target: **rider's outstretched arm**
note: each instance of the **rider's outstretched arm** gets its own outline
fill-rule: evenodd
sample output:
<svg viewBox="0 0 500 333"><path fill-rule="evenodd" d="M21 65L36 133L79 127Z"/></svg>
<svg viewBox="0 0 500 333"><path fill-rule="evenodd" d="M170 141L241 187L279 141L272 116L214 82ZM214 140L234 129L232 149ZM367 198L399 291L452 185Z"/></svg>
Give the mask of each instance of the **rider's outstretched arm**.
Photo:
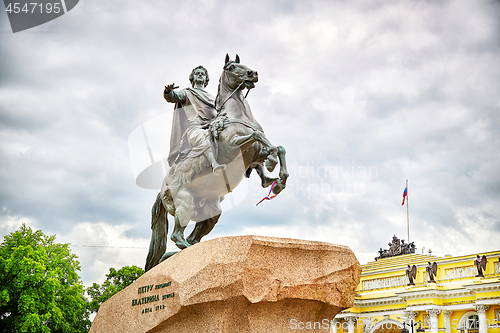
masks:
<svg viewBox="0 0 500 333"><path fill-rule="evenodd" d="M175 84L170 84L172 85L165 86L164 93L164 97L167 102L174 103L185 103L187 98L185 93L183 90L179 91L174 91L174 89L179 88L173 85Z"/></svg>

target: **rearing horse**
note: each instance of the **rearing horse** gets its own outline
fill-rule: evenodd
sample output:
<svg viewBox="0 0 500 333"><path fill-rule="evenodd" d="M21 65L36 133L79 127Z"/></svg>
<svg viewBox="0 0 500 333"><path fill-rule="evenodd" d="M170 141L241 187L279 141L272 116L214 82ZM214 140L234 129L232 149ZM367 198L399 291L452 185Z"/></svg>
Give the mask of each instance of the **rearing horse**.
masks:
<svg viewBox="0 0 500 333"><path fill-rule="evenodd" d="M204 154L193 158L186 158L174 164L163 180L161 190L152 209L152 236L145 268L146 272L173 253L165 253L168 228L167 214L173 215L175 223L171 238L181 250L198 242L213 229L222 212L220 203L224 195L230 192L240 183L244 176L249 177L252 170L256 170L262 181L262 187L267 187L276 182L272 191L276 195L285 188L288 175L285 157L285 149L281 146L273 146L266 137L262 128L253 116L249 105L243 94L244 88L253 89L258 79L258 73L241 64L238 54L233 62L226 54L224 69L219 81L218 93L215 101L217 116L211 121L210 128L217 146L217 161L228 165L222 173L214 174ZM280 165L279 178L269 178L265 173L265 169L272 172L279 161ZM196 221L195 228L186 240L184 236L184 231L190 220Z"/></svg>

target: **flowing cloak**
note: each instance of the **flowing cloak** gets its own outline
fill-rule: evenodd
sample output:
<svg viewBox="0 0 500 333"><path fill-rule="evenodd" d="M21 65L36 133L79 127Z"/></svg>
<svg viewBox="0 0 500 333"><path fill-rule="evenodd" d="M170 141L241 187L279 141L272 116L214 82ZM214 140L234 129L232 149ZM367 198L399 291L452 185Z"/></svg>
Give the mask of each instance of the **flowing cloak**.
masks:
<svg viewBox="0 0 500 333"><path fill-rule="evenodd" d="M191 148L188 143L183 137L189 128L199 128L208 124L211 119L216 116L213 96L203 89L197 88L187 88L177 92L172 91L168 94L164 94L164 98L169 102L175 102L170 143L170 150L168 158L169 166L173 165L181 152L189 151ZM196 156L204 152L209 147L192 147L192 156Z"/></svg>

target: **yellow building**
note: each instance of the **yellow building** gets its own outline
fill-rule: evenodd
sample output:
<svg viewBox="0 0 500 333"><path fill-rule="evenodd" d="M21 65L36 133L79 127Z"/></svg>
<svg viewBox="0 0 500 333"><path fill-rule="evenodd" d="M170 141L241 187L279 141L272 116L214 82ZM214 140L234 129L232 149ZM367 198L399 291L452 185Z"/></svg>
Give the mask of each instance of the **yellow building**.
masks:
<svg viewBox="0 0 500 333"><path fill-rule="evenodd" d="M351 333L378 333L401 332L404 325L410 332L445 333L500 333L500 251L477 254L455 257L450 256L440 257L410 253L401 255L390 256L390 250L380 251L381 256L389 256L363 265L361 280L356 292L354 307L344 310L335 317L332 330L336 333L346 332ZM485 256L486 267L483 272L484 277L478 277L477 258L481 259ZM409 285L410 281L408 275L414 264L416 273L413 285ZM432 277L432 266L436 267L434 281L430 282L429 269ZM399 239L393 237L393 242Z"/></svg>

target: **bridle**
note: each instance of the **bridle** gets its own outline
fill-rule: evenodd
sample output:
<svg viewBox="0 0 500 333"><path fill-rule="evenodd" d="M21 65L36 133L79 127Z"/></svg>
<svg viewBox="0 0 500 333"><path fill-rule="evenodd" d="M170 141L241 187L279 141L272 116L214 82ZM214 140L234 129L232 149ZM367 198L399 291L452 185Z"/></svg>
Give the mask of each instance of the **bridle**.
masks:
<svg viewBox="0 0 500 333"><path fill-rule="evenodd" d="M236 91L238 91L245 82L246 81L242 81L238 86L237 88L232 91L232 92L227 98L220 106L219 108L216 108L216 112L219 113L224 105L233 95ZM246 99L250 90L250 89L248 89L244 97ZM220 91L218 91L217 95L215 100L217 101L218 97L219 97ZM233 73L229 72L225 69L224 70L224 71L231 74L234 75Z"/></svg>

